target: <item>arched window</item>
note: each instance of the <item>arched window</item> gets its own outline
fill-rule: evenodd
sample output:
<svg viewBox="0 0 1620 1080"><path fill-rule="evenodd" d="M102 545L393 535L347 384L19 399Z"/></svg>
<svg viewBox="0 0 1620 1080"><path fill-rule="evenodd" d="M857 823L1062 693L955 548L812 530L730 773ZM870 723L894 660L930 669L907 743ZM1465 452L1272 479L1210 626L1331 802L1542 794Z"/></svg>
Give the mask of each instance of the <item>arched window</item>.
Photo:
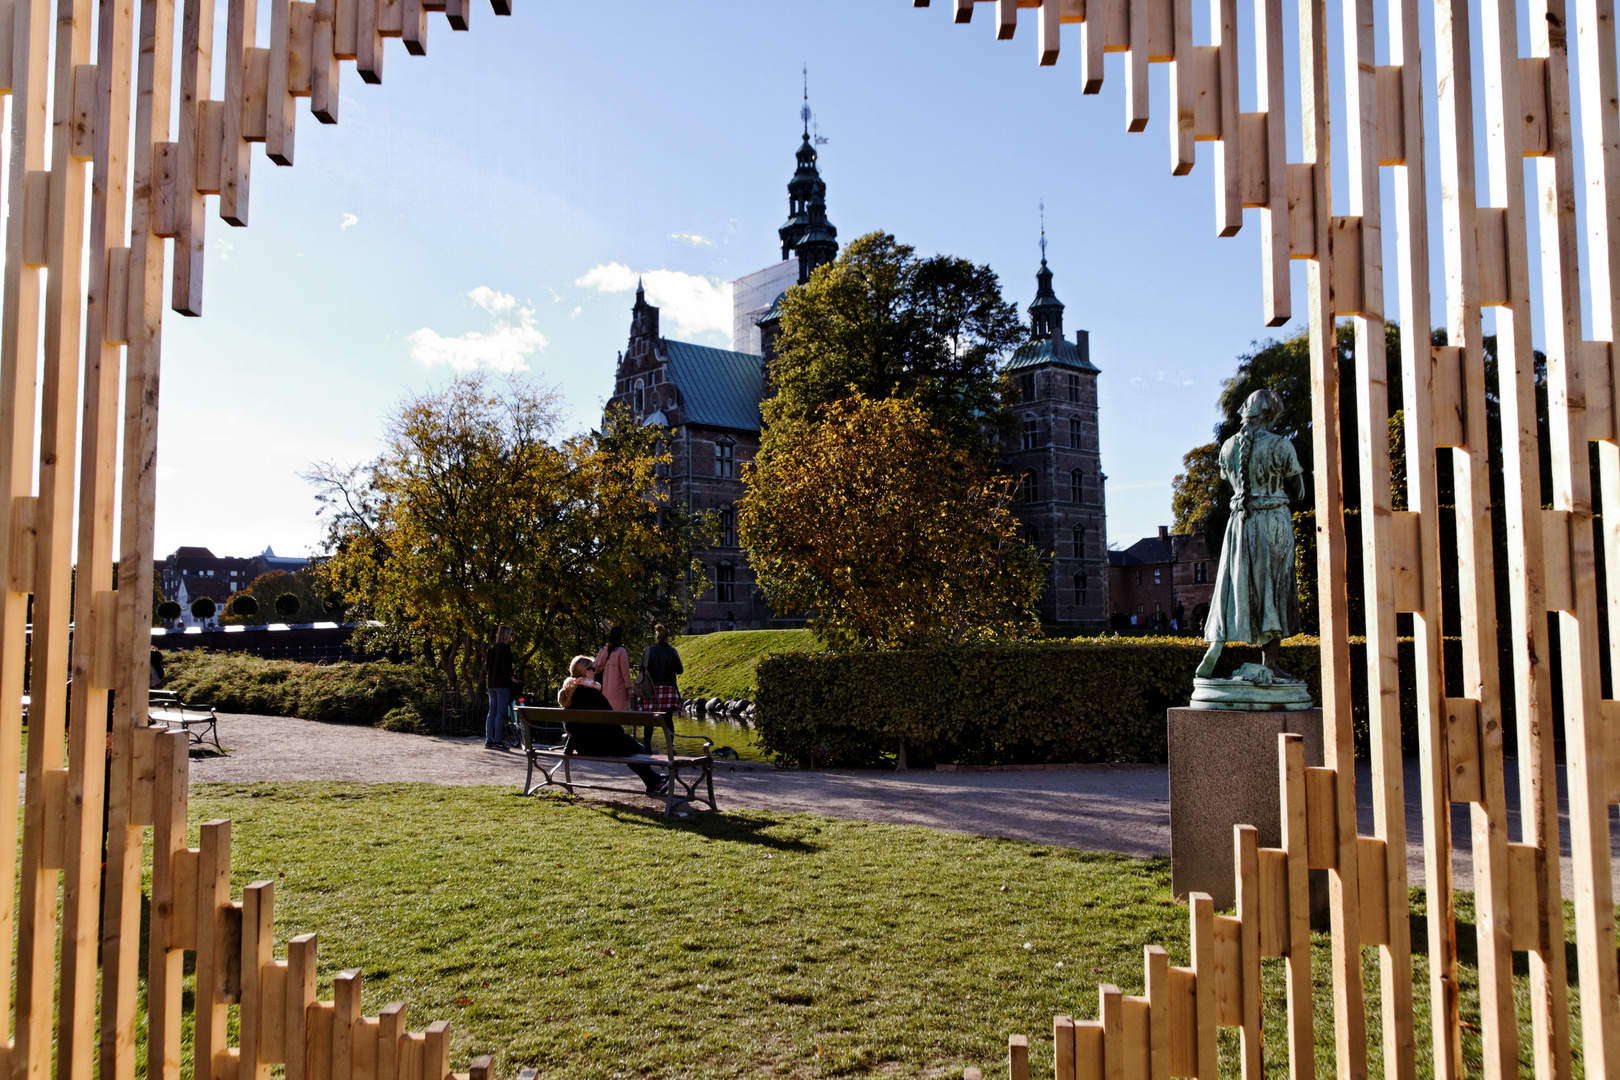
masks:
<svg viewBox="0 0 1620 1080"><path fill-rule="evenodd" d="M736 547L735 526L735 512L731 506L724 506L719 509L719 542L721 547Z"/></svg>
<svg viewBox="0 0 1620 1080"><path fill-rule="evenodd" d="M1084 501L1084 483L1083 470L1079 467L1075 467L1070 471L1071 485L1071 502L1080 503Z"/></svg>
<svg viewBox="0 0 1620 1080"><path fill-rule="evenodd" d="M735 596L735 567L728 561L718 564L715 568L716 594L715 598L717 602L728 603L734 602Z"/></svg>
<svg viewBox="0 0 1620 1080"><path fill-rule="evenodd" d="M714 475L717 477L730 478L734 475L734 445L729 439L722 439L715 442L715 470Z"/></svg>
<svg viewBox="0 0 1620 1080"><path fill-rule="evenodd" d="M645 394L644 383L641 378L637 378L634 383L634 411L637 416L643 415L645 409Z"/></svg>
<svg viewBox="0 0 1620 1080"><path fill-rule="evenodd" d="M1068 421L1069 431L1069 444L1071 449L1080 449L1082 446L1081 433L1082 435L1082 424L1081 419L1077 416L1071 416Z"/></svg>
<svg viewBox="0 0 1620 1080"><path fill-rule="evenodd" d="M1038 423L1035 417L1031 416L1023 419L1021 431L1021 450L1029 450L1036 448L1038 437Z"/></svg>
<svg viewBox="0 0 1620 1080"><path fill-rule="evenodd" d="M1073 574L1074 601L1075 605L1084 605L1088 603L1088 588L1089 578L1086 572L1082 571Z"/></svg>
<svg viewBox="0 0 1620 1080"><path fill-rule="evenodd" d="M1031 469L1024 472L1021 484L1021 492L1025 503L1034 503L1039 501L1039 484L1036 470Z"/></svg>
<svg viewBox="0 0 1620 1080"><path fill-rule="evenodd" d="M1082 525L1077 525L1072 528L1073 557L1079 559L1084 557L1087 532L1086 527Z"/></svg>

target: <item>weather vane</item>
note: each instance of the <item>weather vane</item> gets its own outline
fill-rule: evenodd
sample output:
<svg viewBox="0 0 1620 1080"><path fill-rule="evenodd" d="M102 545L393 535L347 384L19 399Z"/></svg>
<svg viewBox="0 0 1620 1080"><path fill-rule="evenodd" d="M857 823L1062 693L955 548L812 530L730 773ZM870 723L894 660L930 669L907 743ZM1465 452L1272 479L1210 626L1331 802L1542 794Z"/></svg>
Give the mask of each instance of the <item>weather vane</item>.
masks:
<svg viewBox="0 0 1620 1080"><path fill-rule="evenodd" d="M1040 225L1040 245L1043 264L1046 260L1047 244L1044 227L1044 197L1039 201Z"/></svg>
<svg viewBox="0 0 1620 1080"><path fill-rule="evenodd" d="M807 62L803 69L804 88L803 92L804 100L801 110L801 116L806 125L806 137L816 146L827 145L828 139L820 136L818 126L808 105L807 78Z"/></svg>

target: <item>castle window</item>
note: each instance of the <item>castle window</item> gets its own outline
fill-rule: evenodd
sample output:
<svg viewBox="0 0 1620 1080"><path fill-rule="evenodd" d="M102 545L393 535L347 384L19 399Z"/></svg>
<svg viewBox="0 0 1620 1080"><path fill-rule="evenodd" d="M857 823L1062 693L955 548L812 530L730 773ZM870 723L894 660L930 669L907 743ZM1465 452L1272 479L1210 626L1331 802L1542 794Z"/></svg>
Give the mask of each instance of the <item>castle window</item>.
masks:
<svg viewBox="0 0 1620 1080"><path fill-rule="evenodd" d="M1075 503L1083 502L1084 491L1083 472L1081 468L1077 467L1070 471L1071 483L1071 501Z"/></svg>
<svg viewBox="0 0 1620 1080"><path fill-rule="evenodd" d="M719 509L719 535L720 545L724 547L736 547L735 532L735 513L733 507L725 506Z"/></svg>
<svg viewBox="0 0 1620 1080"><path fill-rule="evenodd" d="M1034 401L1036 396L1035 385L1035 373L1027 373L1019 376L1019 389L1021 401Z"/></svg>
<svg viewBox="0 0 1620 1080"><path fill-rule="evenodd" d="M643 380L638 378L634 384L634 413L639 416L645 412L645 393Z"/></svg>
<svg viewBox="0 0 1620 1080"><path fill-rule="evenodd" d="M1207 562L1195 562L1193 566L1194 583L1207 583Z"/></svg>
<svg viewBox="0 0 1620 1080"><path fill-rule="evenodd" d="M1082 436L1082 426L1081 419L1077 416L1071 416L1068 421L1069 427L1069 438L1070 448L1079 450L1082 446L1081 434Z"/></svg>
<svg viewBox="0 0 1620 1080"><path fill-rule="evenodd" d="M1036 448L1038 436L1038 423L1034 417L1026 417L1022 424L1020 446L1022 450L1030 450Z"/></svg>
<svg viewBox="0 0 1620 1080"><path fill-rule="evenodd" d="M1088 592L1088 576L1085 571L1075 573L1073 577L1074 601L1075 605L1084 605L1088 602L1087 598Z"/></svg>
<svg viewBox="0 0 1620 1080"><path fill-rule="evenodd" d="M1135 584L1139 586L1143 584L1143 572L1139 569L1135 571Z"/></svg>
<svg viewBox="0 0 1620 1080"><path fill-rule="evenodd" d="M734 445L729 441L717 441L715 445L715 477L731 478L734 473Z"/></svg>
<svg viewBox="0 0 1620 1080"><path fill-rule="evenodd" d="M735 598L735 567L729 562L723 562L715 567L715 578L716 602L733 603Z"/></svg>
<svg viewBox="0 0 1620 1080"><path fill-rule="evenodd" d="M1087 531L1085 526L1077 525L1072 528L1073 557L1077 559L1083 558L1085 554L1085 546Z"/></svg>
<svg viewBox="0 0 1620 1080"><path fill-rule="evenodd" d="M1069 401L1075 403L1080 403L1080 377L1077 375L1070 374L1066 376L1068 396Z"/></svg>
<svg viewBox="0 0 1620 1080"><path fill-rule="evenodd" d="M1026 503L1034 503L1039 501L1039 485L1037 472L1032 469L1025 471L1022 478L1021 487L1021 492Z"/></svg>
<svg viewBox="0 0 1620 1080"><path fill-rule="evenodd" d="M1159 568L1153 571L1153 582L1156 587L1162 583L1161 577L1162 572Z"/></svg>

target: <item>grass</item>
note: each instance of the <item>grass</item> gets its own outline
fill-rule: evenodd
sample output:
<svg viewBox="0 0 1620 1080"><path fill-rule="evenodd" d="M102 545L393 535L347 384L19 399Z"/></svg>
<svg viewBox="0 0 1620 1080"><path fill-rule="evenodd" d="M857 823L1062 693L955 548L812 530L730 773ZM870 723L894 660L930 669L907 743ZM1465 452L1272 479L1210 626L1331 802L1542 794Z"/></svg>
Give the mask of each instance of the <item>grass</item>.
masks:
<svg viewBox="0 0 1620 1080"><path fill-rule="evenodd" d="M680 653L685 671L679 680L683 697L692 698L752 699L755 695L754 671L758 663L772 652L819 652L824 648L811 631L802 629L785 630L727 631L673 638L671 642Z"/></svg>
<svg viewBox="0 0 1620 1080"><path fill-rule="evenodd" d="M921 829L798 815L734 812L670 823L611 805L516 797L509 788L449 788L420 785L269 784L193 786L190 819L233 818L233 886L268 876L277 882L278 951L292 932L318 931L321 993L328 996L334 971L362 968L367 1013L394 999L410 1001L413 1028L439 1017L453 1021L453 1068L491 1052L502 1080L531 1065L547 1077L829 1077L869 1073L956 1076L969 1064L1002 1074L1007 1033L1031 1035L1033 1076L1050 1071L1052 1015L1093 1016L1100 981L1141 994L1141 946L1162 943L1174 964L1188 964L1186 909L1170 901L1168 860L1143 860ZM1313 952L1319 1075L1332 1075L1331 977L1326 936L1317 935ZM1267 1069L1286 1070L1281 961L1265 961ZM1467 1057L1479 1069L1476 971L1465 965L1461 976ZM1427 1058L1427 980L1420 960L1415 992L1420 1062ZM1222 1074L1236 1076L1237 1034L1222 1030ZM1375 950L1367 950L1368 1017L1378 1017ZM1523 977L1517 979L1523 1024L1529 1023ZM1412 922L1421 945L1420 910Z"/></svg>

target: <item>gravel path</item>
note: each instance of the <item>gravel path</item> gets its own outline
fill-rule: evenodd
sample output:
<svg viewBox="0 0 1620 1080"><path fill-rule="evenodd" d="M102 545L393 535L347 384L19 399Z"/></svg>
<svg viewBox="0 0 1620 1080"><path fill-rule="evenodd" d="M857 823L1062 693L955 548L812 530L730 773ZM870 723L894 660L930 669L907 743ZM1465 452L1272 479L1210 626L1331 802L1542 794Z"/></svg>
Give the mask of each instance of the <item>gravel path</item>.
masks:
<svg viewBox="0 0 1620 1080"><path fill-rule="evenodd" d="M1085 765L1039 771L967 772L778 769L767 765L716 763L715 789L720 808L816 813L831 817L898 823L1142 857L1168 856L1170 849L1168 773L1163 765ZM228 754L195 753L190 764L193 782L327 781L414 782L454 785L522 785L526 768L521 754L484 750L481 738L424 737L278 717L220 714L219 732ZM1423 882L1418 762L1408 761L1406 771L1409 881L1416 886ZM1453 806L1454 870L1457 889L1472 889L1469 807ZM638 781L619 766L575 764L575 776L633 788ZM1358 776L1361 833L1373 832L1369 780L1364 762ZM1518 837L1516 763L1508 761L1509 837ZM662 808L663 801L633 795L581 792L587 796ZM1572 895L1567 818L1562 815L1564 895ZM1616 890L1620 896L1620 819L1611 807Z"/></svg>

